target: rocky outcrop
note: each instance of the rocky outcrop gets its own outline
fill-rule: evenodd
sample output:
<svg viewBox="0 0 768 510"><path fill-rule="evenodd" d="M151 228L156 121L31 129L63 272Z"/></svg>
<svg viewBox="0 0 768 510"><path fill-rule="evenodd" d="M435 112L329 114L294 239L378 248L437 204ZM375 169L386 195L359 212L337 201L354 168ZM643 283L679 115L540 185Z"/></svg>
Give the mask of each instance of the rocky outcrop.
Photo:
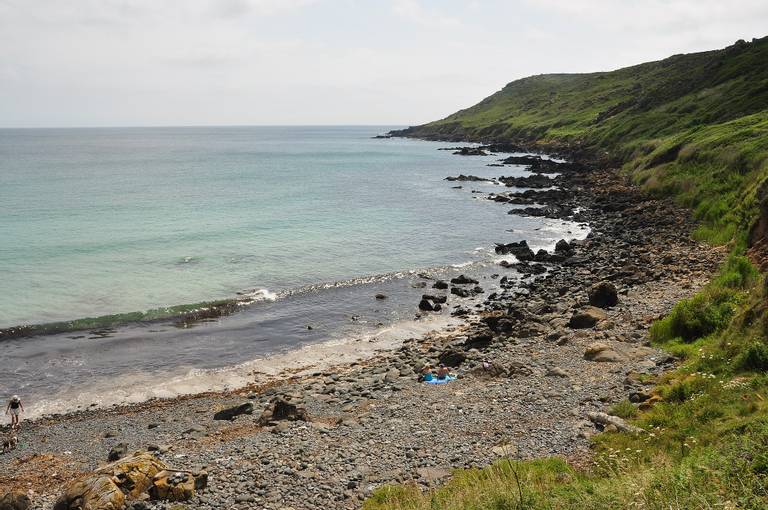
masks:
<svg viewBox="0 0 768 510"><path fill-rule="evenodd" d="M132 455L102 467L87 475L69 484L54 505L54 510L121 510L127 498L137 498L151 487L153 478L158 472L167 469L164 463L148 452L137 452Z"/></svg>

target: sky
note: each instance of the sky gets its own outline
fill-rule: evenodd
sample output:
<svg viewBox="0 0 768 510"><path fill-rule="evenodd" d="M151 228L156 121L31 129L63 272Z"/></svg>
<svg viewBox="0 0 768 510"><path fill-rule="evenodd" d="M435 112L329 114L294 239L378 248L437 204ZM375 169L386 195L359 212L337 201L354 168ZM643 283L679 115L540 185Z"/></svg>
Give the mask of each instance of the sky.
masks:
<svg viewBox="0 0 768 510"><path fill-rule="evenodd" d="M437 119L482 100L514 79L541 73L611 70L672 55L725 47L737 40L768 35L768 0L751 0L343 0L0 0L0 127L349 124L412 125Z"/></svg>

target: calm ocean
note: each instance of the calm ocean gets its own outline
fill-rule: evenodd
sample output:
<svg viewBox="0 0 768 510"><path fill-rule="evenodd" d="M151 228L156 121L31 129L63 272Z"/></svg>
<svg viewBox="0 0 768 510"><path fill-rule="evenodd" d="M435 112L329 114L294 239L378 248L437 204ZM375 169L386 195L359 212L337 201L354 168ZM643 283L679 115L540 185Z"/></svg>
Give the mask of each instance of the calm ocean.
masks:
<svg viewBox="0 0 768 510"><path fill-rule="evenodd" d="M551 247L558 238L578 237L577 227L560 221L506 215L508 207L475 198L471 190L492 190L494 185L475 182L456 190L444 177L461 173L488 176L526 174L521 167L487 167L500 156L460 157L439 148L450 144L402 139L371 139L392 127L368 127L226 127L0 130L0 328L133 312L235 297L239 292L276 300L251 311L249 320L228 317L219 321L247 334L217 331L217 346L227 345L228 351L212 353L198 346L213 344L204 327L186 336L172 331L174 341L148 338L140 323L109 339L60 335L4 341L0 391L41 392L66 380L68 385L91 384L91 378L112 371L185 369L223 366L299 342L292 337L309 322L357 313L353 306L372 291L352 284L342 298L337 288L319 292L324 284L390 273L492 261L493 243L526 239L535 247ZM392 303L379 321L396 320L413 312L413 302L405 310ZM162 343L194 353L180 358L156 351ZM255 320L267 334L257 342L252 328ZM305 341L320 341L332 334L329 327ZM297 289L312 289L312 297L297 301ZM144 343L123 353L131 338ZM74 354L88 348L90 359ZM237 339L248 337L248 349Z"/></svg>

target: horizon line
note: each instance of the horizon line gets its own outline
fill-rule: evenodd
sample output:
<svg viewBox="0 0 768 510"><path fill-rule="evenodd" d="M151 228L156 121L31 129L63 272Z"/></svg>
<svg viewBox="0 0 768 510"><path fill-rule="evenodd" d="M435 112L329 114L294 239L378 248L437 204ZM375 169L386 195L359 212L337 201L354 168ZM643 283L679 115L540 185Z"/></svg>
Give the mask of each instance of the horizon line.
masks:
<svg viewBox="0 0 768 510"><path fill-rule="evenodd" d="M407 127L415 124L386 124L366 123L364 124L186 124L126 125L87 125L57 126L53 125L47 126L0 126L0 130L69 129L136 129L159 128L232 128L255 127L275 128L284 127L400 127L402 126Z"/></svg>

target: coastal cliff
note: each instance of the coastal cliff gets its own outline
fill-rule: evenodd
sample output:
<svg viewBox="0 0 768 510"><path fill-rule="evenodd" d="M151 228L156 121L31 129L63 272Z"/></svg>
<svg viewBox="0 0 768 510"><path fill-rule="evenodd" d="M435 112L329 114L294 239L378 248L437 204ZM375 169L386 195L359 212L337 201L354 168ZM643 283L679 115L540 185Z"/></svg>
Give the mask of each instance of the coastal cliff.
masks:
<svg viewBox="0 0 768 510"><path fill-rule="evenodd" d="M698 224L691 238L724 248L730 253L715 276L692 298L679 301L669 314L658 317L647 332L651 344L674 355L677 366L659 378L649 396L631 398L613 406L609 414L625 418L636 428L620 430L607 423L603 433L593 439L591 460L585 465L556 458L502 463L483 469L461 471L443 488L423 494L407 486L383 488L366 504L367 509L436 508L766 508L768 501L765 491L768 453L768 412L763 395L768 391L768 322L766 262L768 147L768 37L707 52L672 57L611 72L576 75L541 75L515 81L476 105L434 122L398 131L392 135L449 140L469 140L487 144L555 150L598 165L616 167L616 178L627 178L647 196L670 199L687 208Z"/></svg>

